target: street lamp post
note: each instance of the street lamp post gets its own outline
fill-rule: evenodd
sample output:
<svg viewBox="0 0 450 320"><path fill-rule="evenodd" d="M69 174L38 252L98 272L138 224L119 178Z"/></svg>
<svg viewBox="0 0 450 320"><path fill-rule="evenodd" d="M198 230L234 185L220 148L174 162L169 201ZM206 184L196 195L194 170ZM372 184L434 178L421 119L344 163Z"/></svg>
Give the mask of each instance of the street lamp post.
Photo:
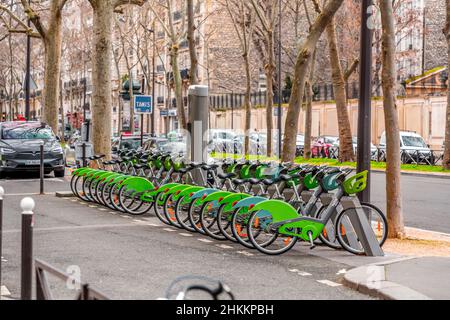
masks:
<svg viewBox="0 0 450 320"><path fill-rule="evenodd" d="M30 115L30 98L31 76L31 37L29 33L27 35L26 62L26 67L25 88L25 117L26 121L30 121L31 120ZM30 29L31 26L31 22L29 18L27 24ZM29 0L28 3L31 4L31 0Z"/></svg>
<svg viewBox="0 0 450 320"><path fill-rule="evenodd" d="M154 137L156 132L155 127L155 111L156 113L155 107L155 103L156 99L155 95L156 91L155 89L156 81L156 74L155 76L156 70L156 39L155 22L153 22L153 27L152 31L153 35L153 42L152 63L152 91L153 111L151 115L151 119L152 137Z"/></svg>
<svg viewBox="0 0 450 320"><path fill-rule="evenodd" d="M371 82L372 78L372 31L368 23L371 13L370 8L373 4L373 0L362 0L361 17L360 58L360 87L358 129L357 170L358 172L367 171L370 173L371 165L371 104L372 86ZM359 195L360 200L364 202L370 202L370 175L369 175L367 188L362 192Z"/></svg>

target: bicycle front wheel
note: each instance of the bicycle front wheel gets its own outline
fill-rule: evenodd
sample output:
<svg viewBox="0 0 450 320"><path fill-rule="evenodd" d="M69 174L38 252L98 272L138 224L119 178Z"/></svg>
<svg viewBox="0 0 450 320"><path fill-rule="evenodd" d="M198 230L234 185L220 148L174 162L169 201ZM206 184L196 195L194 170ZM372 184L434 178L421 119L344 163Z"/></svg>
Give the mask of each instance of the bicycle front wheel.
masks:
<svg viewBox="0 0 450 320"><path fill-rule="evenodd" d="M249 240L258 251L268 255L279 255L287 252L292 249L299 239L296 237L284 235L272 230L271 226L273 221L272 215L270 213L263 211L254 211L250 217L247 228ZM295 234L299 234L299 230L293 229L289 231Z"/></svg>
<svg viewBox="0 0 450 320"><path fill-rule="evenodd" d="M336 237L342 247L349 252L358 255L364 255L365 253L364 249L359 239L355 229L352 223L352 218L355 214L354 209L350 208L349 209L342 211L338 216L336 220ZM388 232L388 227L387 218L379 208L371 204L363 203L361 206L378 241L381 248L383 246L387 238Z"/></svg>

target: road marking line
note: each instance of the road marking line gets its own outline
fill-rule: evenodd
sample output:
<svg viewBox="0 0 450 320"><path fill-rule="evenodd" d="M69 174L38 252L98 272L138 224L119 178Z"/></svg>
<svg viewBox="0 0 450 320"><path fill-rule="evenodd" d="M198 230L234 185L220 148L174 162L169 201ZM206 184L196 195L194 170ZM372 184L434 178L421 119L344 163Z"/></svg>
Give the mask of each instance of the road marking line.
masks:
<svg viewBox="0 0 450 320"><path fill-rule="evenodd" d="M184 237L193 237L193 235L185 233L180 233L178 234Z"/></svg>
<svg viewBox="0 0 450 320"><path fill-rule="evenodd" d="M41 228L35 228L34 231L37 232L52 232L65 231L84 230L103 229L114 228L137 227L139 226L136 224L129 223L127 224L114 224L96 225L74 226L59 227ZM2 232L5 234L10 234L21 233L21 229L11 229L13 230L8 230Z"/></svg>
<svg viewBox="0 0 450 320"><path fill-rule="evenodd" d="M0 291L0 296L10 296L11 294L7 287L5 286L1 286Z"/></svg>
<svg viewBox="0 0 450 320"><path fill-rule="evenodd" d="M216 246L223 249L233 249L233 247L227 245L223 245L217 244Z"/></svg>
<svg viewBox="0 0 450 320"><path fill-rule="evenodd" d="M175 232L177 231L169 228L166 228L162 230L165 230L163 231L171 232Z"/></svg>
<svg viewBox="0 0 450 320"><path fill-rule="evenodd" d="M104 208L100 208L99 210L105 212L103 211L107 211L108 210Z"/></svg>
<svg viewBox="0 0 450 320"><path fill-rule="evenodd" d="M327 285L331 287L338 287L343 285L341 284L339 284L335 282L328 280L317 280L318 283L319 281L319 283Z"/></svg>
<svg viewBox="0 0 450 320"><path fill-rule="evenodd" d="M339 271L335 274L337 275L346 274L347 272L347 270L345 269L343 269Z"/></svg>
<svg viewBox="0 0 450 320"><path fill-rule="evenodd" d="M196 239L199 241L206 243L213 243L213 241L206 239Z"/></svg>
<svg viewBox="0 0 450 320"><path fill-rule="evenodd" d="M99 207L95 205L91 205L88 207L93 208L97 208Z"/></svg>
<svg viewBox="0 0 450 320"><path fill-rule="evenodd" d="M296 269L289 269L289 271L295 273L300 272L300 270Z"/></svg>
<svg viewBox="0 0 450 320"><path fill-rule="evenodd" d="M253 256L255 255L246 251L238 251L237 253L247 256Z"/></svg>
<svg viewBox="0 0 450 320"><path fill-rule="evenodd" d="M147 226L157 227L161 227L161 225L159 225L150 223L146 225L149 225Z"/></svg>
<svg viewBox="0 0 450 320"><path fill-rule="evenodd" d="M311 276L313 275L307 272L298 272L297 274L304 277Z"/></svg>
<svg viewBox="0 0 450 320"><path fill-rule="evenodd" d="M6 260L2 255L1 260L1 262L8 262L8 260Z"/></svg>
<svg viewBox="0 0 450 320"><path fill-rule="evenodd" d="M131 219L131 217L125 215L121 215L121 217L127 219Z"/></svg>
<svg viewBox="0 0 450 320"><path fill-rule="evenodd" d="M133 219L134 222L141 223L147 223L145 221L136 219Z"/></svg>
<svg viewBox="0 0 450 320"><path fill-rule="evenodd" d="M78 202L78 199L68 199L73 202Z"/></svg>

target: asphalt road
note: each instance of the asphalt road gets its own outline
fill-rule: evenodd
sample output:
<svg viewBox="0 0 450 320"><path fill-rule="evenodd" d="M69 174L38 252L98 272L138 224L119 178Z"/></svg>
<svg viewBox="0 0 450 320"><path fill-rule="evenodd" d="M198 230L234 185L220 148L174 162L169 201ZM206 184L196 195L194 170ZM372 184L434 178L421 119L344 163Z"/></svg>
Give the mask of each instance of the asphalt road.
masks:
<svg viewBox="0 0 450 320"><path fill-rule="evenodd" d="M212 241L205 237L162 226L155 217L145 217L136 219L111 213L99 207L92 207L74 199L61 199L48 195L34 197L37 203L34 236L35 257L43 260L63 270L80 270L82 281L87 282L113 299L156 299L164 296L165 291L175 278L187 275L201 275L224 281L232 290L238 299L368 299L370 298L340 285L343 270L348 270L352 266L315 255L311 255L307 246L301 245L288 254L280 257L270 257L244 250L239 245ZM20 215L19 203L22 196L14 195L5 198L4 247L3 281L15 298L20 294ZM57 298L71 298L75 293L66 288L66 284L49 277L51 286ZM322 255L329 249L322 249Z"/></svg>
<svg viewBox="0 0 450 320"><path fill-rule="evenodd" d="M38 196L39 182L35 177L17 177L0 181L6 192L4 204L4 232L3 255L7 261L3 263L3 281L16 298L20 294L20 214L19 201L25 196L31 196L36 200L35 235L35 256L63 270L81 270L81 280L89 283L112 298L119 299L155 299L163 296L166 289L176 277L187 275L204 275L223 281L228 284L239 299L368 299L368 297L339 285L343 271L355 266L374 262L371 258L359 257L325 248L319 248L311 253L307 245L301 244L289 253L280 257L270 257L246 250L235 244L217 242L201 236L162 226L156 218L149 216L136 219L120 215L99 207L93 207L74 199L58 199L52 195ZM410 226L450 233L449 213L450 201L450 180L407 176L402 176L406 225ZM384 188L384 174L374 174L372 184L373 202L383 207L385 195ZM45 185L47 192L70 190L68 181L48 177ZM67 289L65 284L49 277L58 298L72 298L74 292Z"/></svg>
<svg viewBox="0 0 450 320"><path fill-rule="evenodd" d="M403 210L406 226L439 232L450 233L450 179L422 177L407 175L402 175ZM371 186L372 202L380 207L385 213L386 191L385 185L386 181L386 177L384 173L373 173Z"/></svg>

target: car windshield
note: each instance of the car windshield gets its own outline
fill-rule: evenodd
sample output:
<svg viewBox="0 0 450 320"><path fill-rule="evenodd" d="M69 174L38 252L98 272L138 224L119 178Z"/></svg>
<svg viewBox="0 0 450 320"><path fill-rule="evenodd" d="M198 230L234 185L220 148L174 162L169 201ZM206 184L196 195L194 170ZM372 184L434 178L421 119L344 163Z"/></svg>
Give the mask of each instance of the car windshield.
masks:
<svg viewBox="0 0 450 320"><path fill-rule="evenodd" d="M324 137L324 142L328 144L332 144L336 142L337 139L336 138L328 137Z"/></svg>
<svg viewBox="0 0 450 320"><path fill-rule="evenodd" d="M119 149L130 149L132 150L137 149L141 147L141 140L139 139L125 139L121 141Z"/></svg>
<svg viewBox="0 0 450 320"><path fill-rule="evenodd" d="M403 136L402 138L404 146L409 147L427 148L427 146L425 142L422 137L408 136Z"/></svg>
<svg viewBox="0 0 450 320"><path fill-rule="evenodd" d="M5 140L47 140L54 139L55 137L52 131L49 127L35 126L31 126L27 124L23 124L25 125L20 125L12 127L7 127L3 128L2 133L2 139Z"/></svg>

